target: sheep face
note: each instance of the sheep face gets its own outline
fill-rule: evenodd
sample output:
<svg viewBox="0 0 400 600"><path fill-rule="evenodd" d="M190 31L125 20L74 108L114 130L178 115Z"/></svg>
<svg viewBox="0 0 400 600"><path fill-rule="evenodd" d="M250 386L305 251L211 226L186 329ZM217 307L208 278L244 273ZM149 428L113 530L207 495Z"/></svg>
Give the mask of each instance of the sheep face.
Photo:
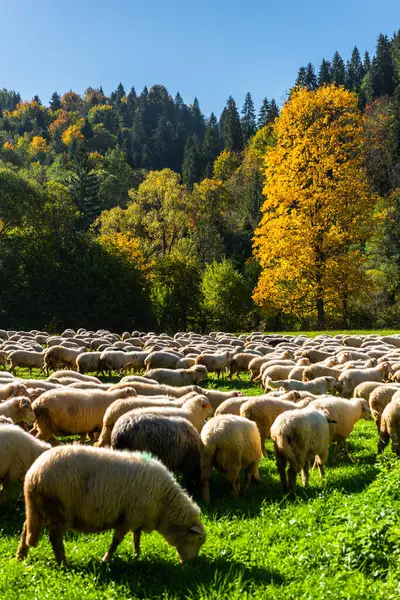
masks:
<svg viewBox="0 0 400 600"><path fill-rule="evenodd" d="M362 411L361 418L367 420L371 420L372 418L372 413L368 403L366 400L363 400L361 404L362 404Z"/></svg>
<svg viewBox="0 0 400 600"><path fill-rule="evenodd" d="M199 520L198 522L189 527L169 524L166 531L162 532L168 543L176 547L177 552L180 558L181 563L194 559L198 556L201 546L205 543L206 535L203 526Z"/></svg>
<svg viewBox="0 0 400 600"><path fill-rule="evenodd" d="M337 391L337 392L341 393L343 388L342 383L336 380L335 378L331 377L327 377L325 378L329 386L329 389L333 391Z"/></svg>

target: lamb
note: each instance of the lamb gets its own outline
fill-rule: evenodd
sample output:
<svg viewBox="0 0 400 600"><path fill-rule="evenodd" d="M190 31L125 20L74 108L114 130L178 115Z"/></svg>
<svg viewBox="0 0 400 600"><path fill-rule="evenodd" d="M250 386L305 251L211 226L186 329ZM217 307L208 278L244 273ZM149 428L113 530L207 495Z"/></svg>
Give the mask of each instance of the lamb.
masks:
<svg viewBox="0 0 400 600"><path fill-rule="evenodd" d="M196 364L195 366L189 369L179 369L175 370L169 369L154 369L147 371L146 376L147 377L155 380L162 384L167 384L173 386L185 386L198 383L207 378L208 374L206 367L200 364Z"/></svg>
<svg viewBox="0 0 400 600"><path fill-rule="evenodd" d="M209 402L205 396L197 396L187 400L182 407L161 406L157 407L136 408L123 415L116 421L115 426L116 427L120 419L124 419L127 415L148 414L160 415L170 417L181 417L186 419L191 422L194 427L200 432L204 426L206 418L212 414L212 408Z"/></svg>
<svg viewBox="0 0 400 600"><path fill-rule="evenodd" d="M29 368L30 374L32 374L32 368L42 369L44 364L44 352L40 352L25 350L15 350L9 354L7 359L10 366L10 372L15 373L15 368L18 367L25 368Z"/></svg>
<svg viewBox="0 0 400 600"><path fill-rule="evenodd" d="M196 365L202 365L206 367L208 372L216 372L218 379L222 372L226 370L230 362L233 355L233 350L231 351L226 351L221 353L215 354L204 353L196 357L195 362Z"/></svg>
<svg viewBox="0 0 400 600"><path fill-rule="evenodd" d="M162 461L165 466L173 472L181 471L187 487L193 479L200 480L200 459L202 444L199 433L189 421L180 417L171 418L160 415L151 415L147 414L137 415L130 414L127 418L119 420L118 427L114 428L111 438L111 445L114 450L146 451Z"/></svg>
<svg viewBox="0 0 400 600"><path fill-rule="evenodd" d="M201 474L203 497L204 502L209 503L210 499L210 479L213 466L219 471L225 474L231 485L231 492L234 497L239 496L240 486L240 472L244 470L245 476L243 491L246 492L252 479L259 480L258 464L262 455L262 450L260 436L256 425L247 419L234 415L217 415L208 421L201 432L201 439L203 443L203 451L201 461Z"/></svg>
<svg viewBox="0 0 400 600"><path fill-rule="evenodd" d="M53 445L59 445L54 434L73 435L80 434L82 443L88 433L101 430L104 414L108 406L117 399L136 395L134 388L125 388L113 391L93 390L81 390L65 388L51 390L43 394L33 402L32 406L36 419L36 434L38 438L49 442Z"/></svg>
<svg viewBox="0 0 400 600"><path fill-rule="evenodd" d="M98 441L93 445L100 447L105 447L110 445L112 431L115 424L119 417L136 408L159 407L182 407L188 398L185 396L172 402L167 396L156 396L152 397L146 396L135 396L137 397L117 400L110 405L104 413L102 429ZM190 394L197 394L194 392L190 392Z"/></svg>
<svg viewBox="0 0 400 600"><path fill-rule="evenodd" d="M76 365L78 370L80 374L84 374L90 372L100 374L98 373L103 373L103 367L101 359L101 352L97 352L84 352L79 355L76 360Z"/></svg>
<svg viewBox="0 0 400 600"><path fill-rule="evenodd" d="M382 412L380 424L380 434L378 446L378 453L381 454L391 438L392 442L392 451L398 456L400 456L400 398L396 398L394 397L386 406Z"/></svg>
<svg viewBox="0 0 400 600"><path fill-rule="evenodd" d="M357 385L365 381L373 381L382 382L389 377L388 376L391 371L391 368L388 362L384 362L373 368L363 369L350 369L342 372L339 378L339 382L341 382L343 386L343 395L350 398Z"/></svg>
<svg viewBox="0 0 400 600"><path fill-rule="evenodd" d="M296 490L296 477L298 472L302 471L302 478L304 487L308 486L310 461L317 457L317 464L322 478L324 474L324 465L328 457L329 435L329 427L328 420L332 420L328 415L314 408L307 407L301 410L289 410L284 412L277 417L271 428L271 437L274 443L274 449L278 471L280 476L283 492L287 493L288 489L294 494ZM289 462L288 479L286 475L286 466Z"/></svg>
<svg viewBox="0 0 400 600"><path fill-rule="evenodd" d="M20 423L24 422L30 425L32 425L35 419L34 413L32 409L30 399L22 396L23 397L15 397L0 403L0 415L11 419L15 423Z"/></svg>
<svg viewBox="0 0 400 600"><path fill-rule="evenodd" d="M372 392L369 398L369 404L371 411L373 419L376 425L379 433L380 432L381 418L384 409L394 396L399 391L399 387L395 385L383 385L381 384Z"/></svg>
<svg viewBox="0 0 400 600"><path fill-rule="evenodd" d="M240 406L240 416L245 417L250 420L255 422L260 432L262 448L264 448L266 439L271 437L271 427L277 417L283 412L301 408L308 403L307 399L301 401L297 404L291 401L278 398L271 398L267 396L261 396L252 398Z"/></svg>
<svg viewBox="0 0 400 600"><path fill-rule="evenodd" d="M279 389L281 388L288 391L295 390L308 392L312 394L321 395L333 391L341 391L343 385L333 377L320 377L308 382L302 382L295 380L283 380L273 381L267 380L265 383L266 388L273 389Z"/></svg>
<svg viewBox="0 0 400 600"><path fill-rule="evenodd" d="M72 369L76 369L77 364L76 362L79 355L83 352L82 348L75 349L71 348L67 348L59 345L55 345L47 349L44 356L44 366L48 372L51 370L55 370L59 365L66 366L70 367Z"/></svg>
<svg viewBox="0 0 400 600"><path fill-rule="evenodd" d="M147 371L151 369L162 368L167 368L174 369L177 363L184 355L177 356L177 354L165 351L159 351L155 352L152 352L145 358L144 362Z"/></svg>
<svg viewBox="0 0 400 600"><path fill-rule="evenodd" d="M3 487L0 497L0 504L4 503L6 499L8 491L14 481L20 480L22 481L29 468L40 455L52 447L47 443L37 440L19 427L13 424L7 424L3 422L0 428L0 481Z"/></svg>
<svg viewBox="0 0 400 600"><path fill-rule="evenodd" d="M96 449L88 447L71 446L54 448L39 458L26 475L24 489L26 508L26 517L17 554L18 560L27 557L29 548L37 545L44 526L49 527L49 535L57 563L66 562L63 540L63 533L70 530L86 532L98 532L116 528L110 548L103 558L104 563L110 561L118 546L128 532L132 530L136 552L140 553L140 539L142 531L149 533L156 529L171 545L175 546L182 562L196 557L205 539L205 532L200 520L200 509L179 486L173 476L161 462L145 454L121 452L105 449Z"/></svg>
<svg viewBox="0 0 400 600"><path fill-rule="evenodd" d="M329 443L337 441L332 458L334 462L340 443L343 442L344 446L344 453L347 458L350 458L347 446L347 438L353 430L355 423L360 419L370 420L372 418L371 411L366 400L361 398L354 398L349 400L340 398L327 397L311 401L309 406L328 411L333 421L329 425Z"/></svg>

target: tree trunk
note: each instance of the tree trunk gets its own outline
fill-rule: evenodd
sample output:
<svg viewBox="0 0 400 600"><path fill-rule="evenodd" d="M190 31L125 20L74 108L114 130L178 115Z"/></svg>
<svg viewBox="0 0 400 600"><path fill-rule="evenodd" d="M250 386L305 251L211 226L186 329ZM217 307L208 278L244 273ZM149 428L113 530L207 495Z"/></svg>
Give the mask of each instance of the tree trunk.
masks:
<svg viewBox="0 0 400 600"><path fill-rule="evenodd" d="M317 307L317 326L318 330L322 330L325 329L325 318L324 301L322 296L318 296L317 299L316 303Z"/></svg>

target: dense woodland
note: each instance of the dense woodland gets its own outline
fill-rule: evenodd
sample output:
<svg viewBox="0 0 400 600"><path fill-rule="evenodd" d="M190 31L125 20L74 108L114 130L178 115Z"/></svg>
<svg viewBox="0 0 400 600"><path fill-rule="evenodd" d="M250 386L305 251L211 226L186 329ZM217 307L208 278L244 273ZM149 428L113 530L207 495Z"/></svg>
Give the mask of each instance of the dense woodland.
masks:
<svg viewBox="0 0 400 600"><path fill-rule="evenodd" d="M400 31L391 37L379 34L375 56L361 55L356 46L347 61L336 52L332 59L301 67L280 113L276 100L265 98L257 112L249 92L241 108L230 96L220 117L203 114L197 99L187 106L179 93L173 99L162 84L138 92L120 85L108 97L101 89L88 88L82 96L73 91L53 94L47 106L38 96L26 102L15 90L0 90L0 320L2 327L45 327L55 330L79 324L125 330L139 328L172 330L217 328L231 330L353 326L400 326Z"/></svg>

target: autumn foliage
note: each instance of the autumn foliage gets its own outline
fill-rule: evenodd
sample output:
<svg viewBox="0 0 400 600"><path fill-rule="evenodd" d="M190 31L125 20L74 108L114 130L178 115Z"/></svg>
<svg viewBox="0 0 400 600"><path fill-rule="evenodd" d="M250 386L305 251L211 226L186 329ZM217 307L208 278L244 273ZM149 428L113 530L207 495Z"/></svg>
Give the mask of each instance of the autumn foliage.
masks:
<svg viewBox="0 0 400 600"><path fill-rule="evenodd" d="M254 251L263 268L254 295L255 302L263 306L276 306L282 311L302 317L317 318L320 327L324 326L326 313L330 310L341 313L344 321L347 317L351 298L362 291L365 280L362 267L364 261L363 248L372 231L373 221L374 198L369 192L362 156L362 116L358 108L356 95L336 86L326 86L310 92L304 88L295 90L285 105L275 125L276 145L267 151L265 166L266 183L263 192L266 198L262 208L263 216L255 232Z"/></svg>

